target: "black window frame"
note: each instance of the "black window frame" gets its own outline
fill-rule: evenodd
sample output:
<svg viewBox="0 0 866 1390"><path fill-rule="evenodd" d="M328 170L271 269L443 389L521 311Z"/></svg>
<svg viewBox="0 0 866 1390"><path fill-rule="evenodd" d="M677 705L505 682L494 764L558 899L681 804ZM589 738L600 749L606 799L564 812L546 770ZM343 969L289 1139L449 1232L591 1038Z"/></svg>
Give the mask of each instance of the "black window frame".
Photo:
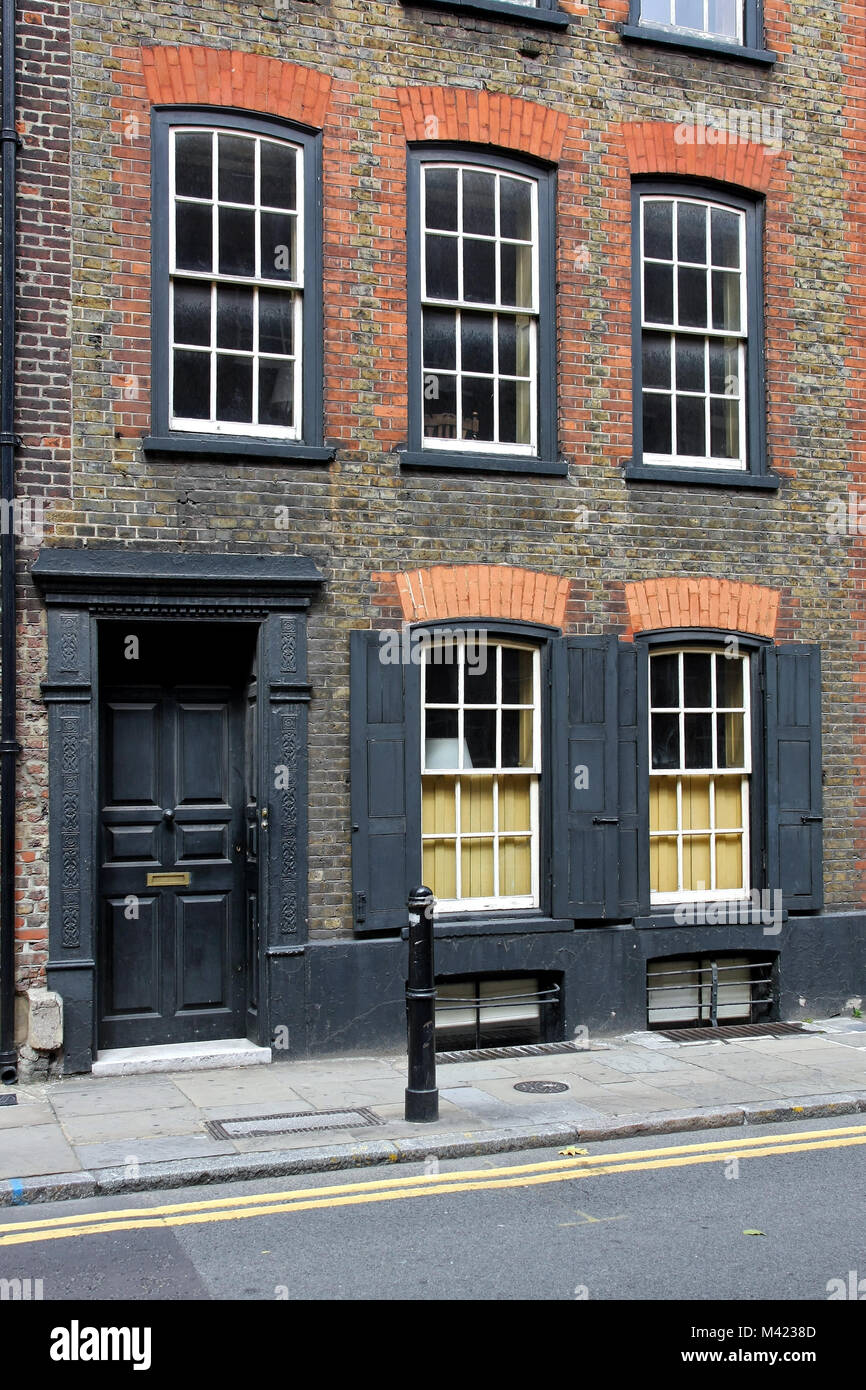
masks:
<svg viewBox="0 0 866 1390"><path fill-rule="evenodd" d="M774 66L778 55L765 47L762 0L743 0L743 38L741 42L688 29L641 22L641 0L630 0L629 14L626 22L618 26L620 34L624 41L664 46L700 56L734 59L766 67Z"/></svg>
<svg viewBox="0 0 866 1390"><path fill-rule="evenodd" d="M567 29L571 21L571 16L559 8L555 0L540 0L535 4L524 5L503 0L401 0L404 6L443 10L458 14L462 13L494 19L500 19L523 25L563 30Z"/></svg>
<svg viewBox="0 0 866 1390"><path fill-rule="evenodd" d="M764 199L759 195L749 195L711 181L638 179L632 182L631 231L632 259L631 294L632 338L633 444L631 459L626 460L625 477L631 481L777 490L781 482L769 467L766 436L765 337L763 263L764 227ZM643 259L640 231L641 202L643 198L658 196L695 198L729 207L745 214L745 264L747 307L745 355L746 361L746 470L719 466L686 467L681 465L645 464L643 455L642 312Z"/></svg>
<svg viewBox="0 0 866 1390"><path fill-rule="evenodd" d="M407 211L408 445L399 456L403 467L566 476L567 464L559 457L557 405L555 251L556 167L543 162L491 153L477 146L427 143L421 148L409 146L407 161ZM419 389L422 368L421 229L421 171L425 164L447 162L510 173L536 181L538 212L538 319L537 382L538 442L536 455L435 449L423 446L423 405ZM544 390L542 383L550 383L551 390Z"/></svg>
<svg viewBox="0 0 866 1390"><path fill-rule="evenodd" d="M256 115L210 106L155 107L152 114L152 358L151 435L143 441L144 452L163 455L250 456L281 462L329 462L336 450L323 445L322 176L322 132L274 117ZM302 306L302 438L297 440L256 435L180 431L171 428L168 392L169 315L169 220L170 216L169 153L171 131L181 126L200 126L285 140L301 147L304 155L304 280Z"/></svg>

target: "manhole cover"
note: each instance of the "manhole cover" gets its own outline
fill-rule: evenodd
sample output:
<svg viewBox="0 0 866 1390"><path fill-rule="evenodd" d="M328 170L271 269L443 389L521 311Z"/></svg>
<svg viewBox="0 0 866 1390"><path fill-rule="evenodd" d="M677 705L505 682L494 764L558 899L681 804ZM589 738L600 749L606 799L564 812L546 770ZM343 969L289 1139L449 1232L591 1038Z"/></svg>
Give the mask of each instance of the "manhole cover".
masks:
<svg viewBox="0 0 866 1390"><path fill-rule="evenodd" d="M5 1095L0 1095L0 1106L11 1106L17 1104L17 1096L13 1094L7 1094Z"/></svg>
<svg viewBox="0 0 866 1390"><path fill-rule="evenodd" d="M220 1140L249 1138L258 1136L308 1132L321 1130L354 1129L382 1124L382 1120L367 1108L359 1107L351 1109L320 1112L310 1111L206 1122L206 1127L213 1137Z"/></svg>
<svg viewBox="0 0 866 1390"><path fill-rule="evenodd" d="M519 1092L535 1094L545 1094L566 1092L569 1088L567 1084L560 1082L539 1080L516 1083L514 1089Z"/></svg>

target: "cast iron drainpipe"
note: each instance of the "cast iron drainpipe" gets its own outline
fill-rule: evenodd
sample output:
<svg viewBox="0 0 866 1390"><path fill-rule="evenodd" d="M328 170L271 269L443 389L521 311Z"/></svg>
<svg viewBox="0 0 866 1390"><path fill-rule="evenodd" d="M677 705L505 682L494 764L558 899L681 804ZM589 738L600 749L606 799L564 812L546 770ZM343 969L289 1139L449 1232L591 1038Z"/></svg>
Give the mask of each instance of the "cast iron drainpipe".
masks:
<svg viewBox="0 0 866 1390"><path fill-rule="evenodd" d="M17 1080L14 1013L15 838L16 755L21 751L16 739L16 640L14 454L19 441L14 434L16 227L16 153L19 140L15 126L15 0L2 0L2 27L0 65L2 72L2 252L2 343L0 350L0 501L2 505L2 526L0 530L0 735L0 1082L10 1084Z"/></svg>

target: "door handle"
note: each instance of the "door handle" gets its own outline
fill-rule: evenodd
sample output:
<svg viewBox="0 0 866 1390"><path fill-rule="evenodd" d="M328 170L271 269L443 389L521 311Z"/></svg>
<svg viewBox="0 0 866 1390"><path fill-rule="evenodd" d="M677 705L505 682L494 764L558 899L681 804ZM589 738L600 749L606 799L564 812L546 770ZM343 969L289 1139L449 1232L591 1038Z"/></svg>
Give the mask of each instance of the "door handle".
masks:
<svg viewBox="0 0 866 1390"><path fill-rule="evenodd" d="M174 810L168 808L163 811L163 818L167 824L171 824L174 820L175 814Z"/></svg>
<svg viewBox="0 0 866 1390"><path fill-rule="evenodd" d="M823 817L819 815L809 815L803 814L801 817L801 823L803 824L822 823Z"/></svg>

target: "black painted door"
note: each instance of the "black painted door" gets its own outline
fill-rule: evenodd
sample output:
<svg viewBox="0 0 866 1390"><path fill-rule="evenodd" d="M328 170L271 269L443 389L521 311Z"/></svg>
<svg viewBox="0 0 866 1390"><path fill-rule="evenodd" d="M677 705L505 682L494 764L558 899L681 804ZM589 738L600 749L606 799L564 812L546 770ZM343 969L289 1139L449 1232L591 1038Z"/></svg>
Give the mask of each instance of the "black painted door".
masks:
<svg viewBox="0 0 866 1390"><path fill-rule="evenodd" d="M244 942L243 708L240 695L224 688L107 687L102 694L101 819L100 1048L152 1045L243 1036L245 1030L246 980Z"/></svg>

